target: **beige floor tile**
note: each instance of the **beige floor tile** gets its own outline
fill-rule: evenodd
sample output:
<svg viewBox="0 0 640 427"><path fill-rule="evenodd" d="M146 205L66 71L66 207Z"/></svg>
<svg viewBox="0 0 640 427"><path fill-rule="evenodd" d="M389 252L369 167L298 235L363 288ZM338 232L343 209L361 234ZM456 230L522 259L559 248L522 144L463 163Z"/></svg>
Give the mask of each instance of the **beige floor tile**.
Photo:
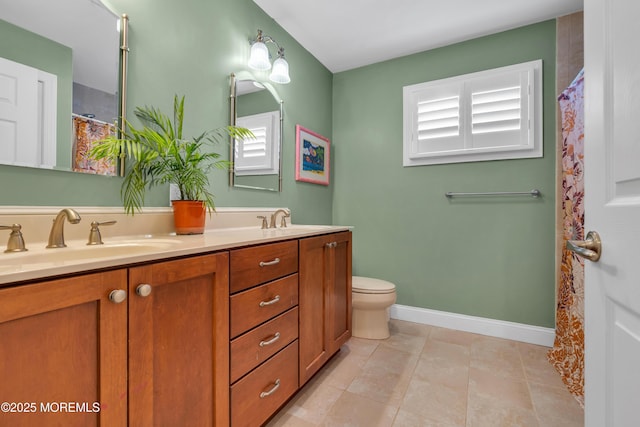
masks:
<svg viewBox="0 0 640 427"><path fill-rule="evenodd" d="M555 386L561 388L566 388L559 374L547 358L547 354L550 348L526 343L518 343L518 348L520 352L525 373L528 381L549 386Z"/></svg>
<svg viewBox="0 0 640 427"><path fill-rule="evenodd" d="M529 383L533 403L540 422L540 426L547 427L560 426L565 427L580 426L584 426L584 412L574 397L570 394L566 388L560 388L553 386L548 386L535 383Z"/></svg>
<svg viewBox="0 0 640 427"><path fill-rule="evenodd" d="M327 385L322 382L314 382L315 377L297 395L282 411L294 417L316 425L321 423L331 408L340 397L344 391Z"/></svg>
<svg viewBox="0 0 640 427"><path fill-rule="evenodd" d="M443 328L437 327L432 327L429 337L434 340L442 341L460 345L469 346L477 339L482 336L466 332Z"/></svg>
<svg viewBox="0 0 640 427"><path fill-rule="evenodd" d="M367 370L365 369L362 374L355 378L347 389L347 391L376 401L384 404L396 407L400 406L411 378L410 374L397 373L382 369L375 369Z"/></svg>
<svg viewBox="0 0 640 427"><path fill-rule="evenodd" d="M280 412L268 425L272 427L349 426L384 426L407 427L422 426L467 427L579 427L584 425L584 415L581 407L564 386L555 370L545 357L548 348L408 322L393 320L389 323L392 336L387 340L371 340L352 338L341 350Z"/></svg>
<svg viewBox="0 0 640 427"><path fill-rule="evenodd" d="M342 390L346 390L354 379L360 375L364 366L370 357L357 354L349 354L341 351L336 355L315 375L322 383Z"/></svg>
<svg viewBox="0 0 640 427"><path fill-rule="evenodd" d="M321 425L328 427L381 427L392 426L393 421L397 412L397 408L392 406L382 405L378 402L355 394L349 393L348 391L343 393L339 399L335 402L327 416Z"/></svg>
<svg viewBox="0 0 640 427"><path fill-rule="evenodd" d="M450 361L458 363L458 364L468 366L470 361L470 351L469 347L462 345L436 340L429 338L426 342L421 355L421 358L436 360Z"/></svg>
<svg viewBox="0 0 640 427"><path fill-rule="evenodd" d="M421 357L418 362L414 371L413 377L451 388L466 391L469 380L469 364L468 360L462 362L455 358L445 359L439 358Z"/></svg>
<svg viewBox="0 0 640 427"><path fill-rule="evenodd" d="M426 419L420 416L407 411L400 409L395 419L392 427L458 427L461 425L458 425L440 421L434 421Z"/></svg>
<svg viewBox="0 0 640 427"><path fill-rule="evenodd" d="M454 389L417 378L413 378L409 385L400 409L411 413L431 422L447 423L457 426L465 426L467 400L467 390Z"/></svg>
<svg viewBox="0 0 640 427"><path fill-rule="evenodd" d="M354 337L352 337L346 344L341 347L341 351L346 352L349 354L356 354L362 356L368 357L375 351L379 344L380 340L372 340Z"/></svg>
<svg viewBox="0 0 640 427"><path fill-rule="evenodd" d="M405 321L395 319L391 319L389 323L389 328L391 335L398 333L419 336L428 337L430 333L432 328L431 326Z"/></svg>
<svg viewBox="0 0 640 427"><path fill-rule="evenodd" d="M311 423L281 410L267 425L267 427L317 427L317 424Z"/></svg>
<svg viewBox="0 0 640 427"><path fill-rule="evenodd" d="M470 390L469 402L467 412L467 418L466 427L552 427L550 426L540 426L536 417L534 410L508 404L500 399L496 399L484 396L473 396Z"/></svg>
<svg viewBox="0 0 640 427"><path fill-rule="evenodd" d="M516 407L531 411L533 411L533 407L528 385L525 381L515 380L511 378L498 375L494 372L489 372L482 370L471 368L469 372L469 405L476 399L484 399L498 403L502 406L509 407Z"/></svg>
<svg viewBox="0 0 640 427"><path fill-rule="evenodd" d="M471 346L471 360L470 364L471 368L479 369L494 373L501 376L523 381L525 381L524 371L518 348L515 342L491 337L482 337L473 342Z"/></svg>
<svg viewBox="0 0 640 427"><path fill-rule="evenodd" d="M409 353L416 354L421 353L428 337L417 335L413 335L401 333L395 333L385 340L381 340L379 346L383 346L389 348L391 348Z"/></svg>

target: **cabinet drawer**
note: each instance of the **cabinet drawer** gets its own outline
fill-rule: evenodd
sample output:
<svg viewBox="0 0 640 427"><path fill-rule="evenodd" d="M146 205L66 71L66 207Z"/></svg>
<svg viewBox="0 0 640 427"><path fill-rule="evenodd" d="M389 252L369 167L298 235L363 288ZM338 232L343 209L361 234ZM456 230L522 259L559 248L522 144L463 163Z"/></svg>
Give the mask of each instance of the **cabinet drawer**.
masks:
<svg viewBox="0 0 640 427"><path fill-rule="evenodd" d="M231 343L231 347L230 351L231 359L231 383L236 381L252 369L260 364L276 353L297 338L298 334L298 308L296 307L283 314L235 339Z"/></svg>
<svg viewBox="0 0 640 427"><path fill-rule="evenodd" d="M252 289L235 294L230 297L230 326L231 338L233 338L299 304L298 303L298 275L295 274Z"/></svg>
<svg viewBox="0 0 640 427"><path fill-rule="evenodd" d="M279 243L269 244L243 249L231 251L230 258L230 292L234 293L274 279L288 275L297 272L298 266L298 241L288 241Z"/></svg>
<svg viewBox="0 0 640 427"><path fill-rule="evenodd" d="M298 371L297 367L298 349L298 341L296 340L288 346L231 387L231 426L236 427L247 426L254 427L263 424L298 388Z"/></svg>

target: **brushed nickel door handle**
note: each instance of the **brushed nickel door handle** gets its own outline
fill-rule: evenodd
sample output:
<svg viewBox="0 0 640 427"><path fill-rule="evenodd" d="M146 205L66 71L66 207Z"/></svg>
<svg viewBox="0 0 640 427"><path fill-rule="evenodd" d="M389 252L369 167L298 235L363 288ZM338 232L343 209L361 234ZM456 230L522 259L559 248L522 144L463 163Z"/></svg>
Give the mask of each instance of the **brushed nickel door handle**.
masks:
<svg viewBox="0 0 640 427"><path fill-rule="evenodd" d="M259 304L260 307L264 307L267 306L272 305L280 301L280 296L278 295L277 294L274 298L268 301L261 301Z"/></svg>
<svg viewBox="0 0 640 427"><path fill-rule="evenodd" d="M271 266L280 263L280 258L275 258L274 260L270 261L261 261L259 264L260 267Z"/></svg>
<svg viewBox="0 0 640 427"><path fill-rule="evenodd" d="M602 250L601 240L599 234L594 231L589 231L585 240L568 240L566 243L566 248L571 251L593 262L597 262L600 258Z"/></svg>
<svg viewBox="0 0 640 427"><path fill-rule="evenodd" d="M268 340L264 340L260 341L259 345L260 347L264 347L272 344L279 340L280 336L280 332L276 332L272 338Z"/></svg>
<svg viewBox="0 0 640 427"><path fill-rule="evenodd" d="M280 386L280 379L277 379L274 383L273 387L268 391L264 392L261 392L259 396L261 399L269 396L275 392Z"/></svg>

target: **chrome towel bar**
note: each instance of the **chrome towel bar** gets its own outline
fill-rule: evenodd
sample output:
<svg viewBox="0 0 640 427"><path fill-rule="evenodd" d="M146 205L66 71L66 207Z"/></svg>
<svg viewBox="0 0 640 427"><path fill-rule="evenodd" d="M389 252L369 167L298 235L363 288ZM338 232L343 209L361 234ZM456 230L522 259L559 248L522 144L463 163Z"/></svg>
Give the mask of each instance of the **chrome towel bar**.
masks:
<svg viewBox="0 0 640 427"><path fill-rule="evenodd" d="M541 196L541 192L537 189L533 189L533 190L525 192L470 192L466 193L462 192L449 192L445 193L446 198L461 197L466 197L489 196L530 196L536 198Z"/></svg>

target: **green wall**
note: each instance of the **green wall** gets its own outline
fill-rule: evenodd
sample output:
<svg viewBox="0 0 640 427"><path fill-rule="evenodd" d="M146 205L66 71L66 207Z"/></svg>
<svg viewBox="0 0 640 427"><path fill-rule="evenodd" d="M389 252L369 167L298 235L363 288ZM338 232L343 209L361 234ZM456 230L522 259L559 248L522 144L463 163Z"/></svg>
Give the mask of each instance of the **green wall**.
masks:
<svg viewBox="0 0 640 427"><path fill-rule="evenodd" d="M292 79L290 85L275 85L284 103L283 193L274 193L229 188L226 172L214 172L213 185L217 206L290 206L296 223L354 225L353 273L391 280L397 285L400 304L549 327L554 325L555 57L555 21L550 21L333 75L250 0L137 0L108 0L114 9L130 16L129 120L136 105L154 105L170 112L174 93L186 95L186 134L193 134L227 124L229 103L229 72L247 72L245 63L249 53L248 40L259 28L285 46ZM544 59L544 158L441 165L402 168L402 86L531 60ZM0 201L1 205L120 206L120 178L0 166L0 184ZM294 181L295 124L300 124L331 139L332 168L330 187ZM538 187L544 196L538 200L525 198L448 200L443 196L446 191L522 191ZM168 206L168 188L153 190L147 200L147 206Z"/></svg>
<svg viewBox="0 0 640 427"><path fill-rule="evenodd" d="M549 327L554 325L555 76L555 24L553 20L341 73L334 75L333 127L335 195L333 223L354 225L353 274L383 278L396 283L399 304ZM532 60L543 59L544 115L544 158L507 160L402 168L402 87L408 85ZM541 199L524 198L446 199L444 192L527 191L537 187L544 194Z"/></svg>
<svg viewBox="0 0 640 427"><path fill-rule="evenodd" d="M222 171L213 171L212 184L216 206L254 206L265 207L286 206L291 208L297 223L331 224L333 188L296 182L294 178L295 125L299 123L331 138L332 120L332 74L250 0L187 0L179 2L171 0L107 0L115 11L128 14L130 19L129 89L127 100L129 109L128 119L136 121L131 113L136 105L153 105L170 112L174 94L186 95L185 133L196 135L207 129L216 128L227 124L229 115L229 73L245 71L250 48L248 40L261 29L285 47L292 81L289 85L274 85L284 103L283 193L228 188L228 175ZM121 178L84 175L64 172L0 166L0 182L13 185L0 185L0 204L7 206L17 205L92 206L121 206L120 191ZM168 188L158 188L147 195L147 206L168 206ZM227 145L218 147L228 158ZM259 79L265 79L266 73L254 75Z"/></svg>

